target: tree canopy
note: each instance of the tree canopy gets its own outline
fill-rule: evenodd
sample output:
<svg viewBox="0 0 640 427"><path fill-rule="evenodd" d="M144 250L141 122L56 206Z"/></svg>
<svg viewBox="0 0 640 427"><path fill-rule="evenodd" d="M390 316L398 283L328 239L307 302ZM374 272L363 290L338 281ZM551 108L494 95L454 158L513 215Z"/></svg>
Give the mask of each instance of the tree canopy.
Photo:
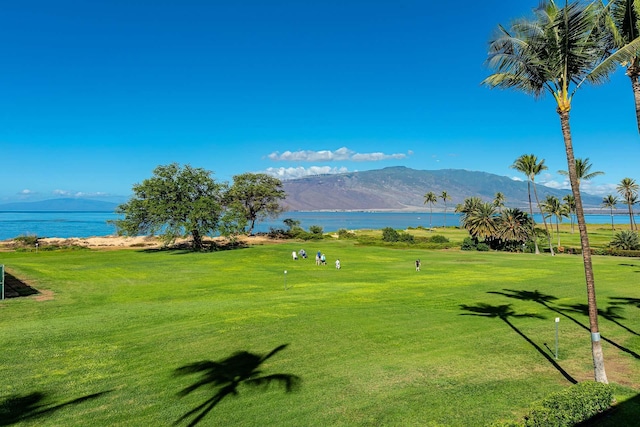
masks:
<svg viewBox="0 0 640 427"><path fill-rule="evenodd" d="M283 188L282 183L279 179L263 173L245 173L233 177L233 183L229 189L225 197L225 205L230 209L238 213L238 216L246 220L249 226L247 233L251 234L257 221L262 220L268 217L274 217L283 212L279 202L287 196Z"/></svg>

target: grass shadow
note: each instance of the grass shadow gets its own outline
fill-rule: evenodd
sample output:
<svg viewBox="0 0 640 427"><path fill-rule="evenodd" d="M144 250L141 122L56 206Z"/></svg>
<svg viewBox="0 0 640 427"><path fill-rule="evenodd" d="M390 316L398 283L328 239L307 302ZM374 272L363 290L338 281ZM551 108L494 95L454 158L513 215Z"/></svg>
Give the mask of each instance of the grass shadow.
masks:
<svg viewBox="0 0 640 427"><path fill-rule="evenodd" d="M62 403L57 404L53 403L47 403L49 397L46 393L40 392L35 392L24 395L13 395L6 398L0 402L0 426L7 426L24 421L35 419L45 416L65 407L78 404L101 396L111 391L106 391L88 395Z"/></svg>
<svg viewBox="0 0 640 427"><path fill-rule="evenodd" d="M479 303L474 306L460 305L461 310L470 311L461 315L470 315L488 318L498 318L504 322L527 342L558 370L563 376L566 379L574 385L578 382L562 368L544 349L539 346L528 337L513 324L509 319L516 318L535 318L544 319L544 316L533 314L518 314L512 309L510 304L496 306L484 303Z"/></svg>
<svg viewBox="0 0 640 427"><path fill-rule="evenodd" d="M610 300L614 300L610 303L613 305L629 305L634 306L638 308L640 308L640 298L618 297L610 297Z"/></svg>
<svg viewBox="0 0 640 427"><path fill-rule="evenodd" d="M590 329L589 326L583 324L578 320L566 313L565 311L575 311L574 309L564 310L552 306L548 303L557 300L557 298L553 296L540 293L536 290L535 292L519 290L503 289L504 292L491 291L487 293L497 294L520 300L536 302L542 305L548 309L566 318L590 333ZM601 339L637 359L640 359L640 355L637 353L617 343L601 334Z"/></svg>
<svg viewBox="0 0 640 427"><path fill-rule="evenodd" d="M619 322L619 320L625 320L627 319L619 314L619 310L621 310L621 307L617 305L611 305L605 310L598 309L598 315L614 323L620 327L624 329L633 335L640 336L639 334L628 327ZM588 317L589 309L587 304L575 304L571 305L563 305L560 307L566 307L566 310L573 312L582 314Z"/></svg>
<svg viewBox="0 0 640 427"><path fill-rule="evenodd" d="M40 292L23 281L9 273L5 271L5 276L4 280L5 288L5 298L12 298L28 296L33 295L41 293Z"/></svg>
<svg viewBox="0 0 640 427"><path fill-rule="evenodd" d="M640 265L637 264L623 263L618 264L621 266L633 267L634 268L639 268L633 272L640 273L640 267Z"/></svg>
<svg viewBox="0 0 640 427"><path fill-rule="evenodd" d="M164 252L178 255L198 253L207 254L207 253L231 250L245 249L250 248L250 245L242 242L228 243L218 243L211 241L213 242L205 242L205 246L201 250L194 249L190 243L183 243L167 246L152 248L145 248L140 251L144 253L153 253Z"/></svg>
<svg viewBox="0 0 640 427"><path fill-rule="evenodd" d="M187 426L195 426L219 403L226 397L239 394L238 388L242 385L255 386L267 386L273 383L284 384L286 392L292 392L300 383L301 379L295 375L282 373L278 374L263 375L260 366L267 360L286 348L288 344L284 344L277 347L266 355L262 355L245 351L239 351L226 358L219 361L213 361L207 360L193 363L176 369L174 374L180 376L197 374L201 376L196 382L180 391L178 395L183 397L203 387L211 387L214 391L213 395L178 419L173 425L192 419Z"/></svg>

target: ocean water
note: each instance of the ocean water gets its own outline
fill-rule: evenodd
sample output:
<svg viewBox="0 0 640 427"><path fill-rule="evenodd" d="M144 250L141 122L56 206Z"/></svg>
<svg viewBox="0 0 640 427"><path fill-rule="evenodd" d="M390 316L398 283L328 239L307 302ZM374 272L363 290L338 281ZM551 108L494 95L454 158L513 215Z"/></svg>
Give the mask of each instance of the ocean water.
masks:
<svg viewBox="0 0 640 427"><path fill-rule="evenodd" d="M285 218L300 220L302 228L307 229L313 225L321 226L325 232L336 231L340 229L381 229L387 227L398 229L406 229L412 227L459 226L459 215L452 212L438 213L421 212L417 213L397 212L285 212L277 218L257 223L255 232L266 232L273 228L288 228L282 223ZM62 238L104 236L117 234L114 225L107 224L107 220L114 220L120 217L111 212L0 212L0 241L23 235L35 235L41 237L58 237ZM611 215L586 215L587 224L611 224ZM628 224L629 217L619 212L613 216L614 224ZM541 218L536 215L536 222L542 222ZM637 215L635 220L640 222Z"/></svg>

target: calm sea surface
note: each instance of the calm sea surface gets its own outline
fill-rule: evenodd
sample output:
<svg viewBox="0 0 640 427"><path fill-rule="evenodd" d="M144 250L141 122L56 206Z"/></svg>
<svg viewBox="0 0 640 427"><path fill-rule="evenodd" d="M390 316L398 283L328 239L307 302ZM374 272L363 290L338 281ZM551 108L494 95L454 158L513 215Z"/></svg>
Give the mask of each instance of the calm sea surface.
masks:
<svg viewBox="0 0 640 427"><path fill-rule="evenodd" d="M118 215L111 212L0 212L0 241L27 234L43 237L87 237L112 235L116 233L115 227L107 224L107 220L118 219ZM459 226L459 215L450 212L446 214L446 223L444 213L435 213L430 217L429 213L347 212L287 212L274 220L268 220L257 224L255 232L265 232L272 228L286 228L282 222L286 217L301 221L301 226L306 229L313 225L321 226L326 232L342 229L380 229L386 227L405 229L409 227L450 226ZM606 215L586 215L587 223L598 224L611 224L611 215ZM614 217L614 224L628 224L629 216L618 212ZM540 222L542 218L536 217L536 221ZM564 223L570 222L565 219Z"/></svg>

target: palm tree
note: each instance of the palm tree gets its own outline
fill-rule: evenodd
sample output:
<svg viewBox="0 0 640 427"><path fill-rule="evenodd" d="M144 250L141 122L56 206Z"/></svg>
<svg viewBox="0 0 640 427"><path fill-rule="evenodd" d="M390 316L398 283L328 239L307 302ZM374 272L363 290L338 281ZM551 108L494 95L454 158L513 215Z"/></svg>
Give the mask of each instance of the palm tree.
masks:
<svg viewBox="0 0 640 427"><path fill-rule="evenodd" d="M594 372L595 381L607 383L607 379L598 324L598 315L591 252L578 182L569 117L573 96L586 80L590 72L596 68L608 53L600 30L599 11L596 3L584 4L580 2L567 3L560 9L554 1L543 1L535 11L535 19L515 21L509 30L499 26L499 33L490 43L488 65L496 71L482 82L490 87L513 88L538 98L546 92L552 94L560 121L567 160L569 178L576 203L576 212L580 234L588 302ZM607 73L591 76L592 83L606 81Z"/></svg>
<svg viewBox="0 0 640 427"><path fill-rule="evenodd" d="M574 218L576 206L575 205L575 199L573 195L572 194L568 194L563 197L563 200L566 204L569 215L571 227L571 233L575 232L574 231L574 222L575 224Z"/></svg>
<svg viewBox="0 0 640 427"><path fill-rule="evenodd" d="M584 160L580 158L575 158L575 164L578 182L579 186L583 180L587 181L595 177L600 175L604 175L604 172L598 171L590 172L593 165L589 163L589 158L585 158ZM558 173L565 176L568 176L568 171L563 170L559 170Z"/></svg>
<svg viewBox="0 0 640 427"><path fill-rule="evenodd" d="M463 227L468 230L472 237L476 238L478 240L490 240L496 238L498 233L498 217L496 214L496 210L492 203L481 203L464 216Z"/></svg>
<svg viewBox="0 0 640 427"><path fill-rule="evenodd" d="M612 233L614 232L615 228L614 229L613 209L616 209L616 205L618 201L617 197L614 196L610 194L606 196L605 196L602 201L602 206L610 209L611 223L612 229Z"/></svg>
<svg viewBox="0 0 640 427"><path fill-rule="evenodd" d="M563 217L568 217L569 212L567 205L562 204L558 198L558 197L552 195L548 195L542 205L543 211L551 216L555 217L556 221L556 231L558 242L558 247L560 247L560 239L559 224L562 220Z"/></svg>
<svg viewBox="0 0 640 427"><path fill-rule="evenodd" d="M513 164L510 167L517 170L522 173L527 177L528 192L530 213L533 220L533 212L531 198L531 186L533 187L534 193L538 208L542 212L541 206L539 201L535 184L535 176L539 175L542 171L548 169L544 164L544 159L538 161L537 156L530 154L524 154L517 158ZM554 252L552 247L551 238L546 221L545 215L542 215L544 225L548 240L551 255L553 256ZM535 253L540 254L537 244L537 239L534 239L535 245ZM535 222L534 220L531 227L535 227Z"/></svg>
<svg viewBox="0 0 640 427"><path fill-rule="evenodd" d="M593 78L598 78L600 74L609 74L620 65L626 68L626 75L630 78L631 86L634 98L638 130L640 133L640 55L636 45L640 34L640 0L612 0L603 8L605 24L603 25L609 33L610 48L618 50L607 58L591 72Z"/></svg>
<svg viewBox="0 0 640 427"><path fill-rule="evenodd" d="M634 179L628 178L623 178L620 183L616 188L617 192L622 196L624 201L623 203L628 205L629 214L630 222L630 229L635 230L634 223L633 204L637 201L639 186Z"/></svg>
<svg viewBox="0 0 640 427"><path fill-rule="evenodd" d="M443 227L446 227L446 221L447 203L446 205L447 200L451 200L451 198L446 191L442 191L440 197L443 201L444 203L444 218Z"/></svg>
<svg viewBox="0 0 640 427"><path fill-rule="evenodd" d="M517 208L505 208L500 214L498 236L501 240L515 242L522 244L528 240L530 236L531 226L530 227L531 218L523 211Z"/></svg>
<svg viewBox="0 0 640 427"><path fill-rule="evenodd" d="M428 192L424 197L425 199L424 204L425 204L429 203L430 207L430 230L432 227L432 210L433 204L437 203L437 198L436 194L432 192Z"/></svg>
<svg viewBox="0 0 640 427"><path fill-rule="evenodd" d="M502 208L505 206L504 203L506 199L503 193L501 192L496 192L493 203L496 208L498 209L499 213L502 213Z"/></svg>

